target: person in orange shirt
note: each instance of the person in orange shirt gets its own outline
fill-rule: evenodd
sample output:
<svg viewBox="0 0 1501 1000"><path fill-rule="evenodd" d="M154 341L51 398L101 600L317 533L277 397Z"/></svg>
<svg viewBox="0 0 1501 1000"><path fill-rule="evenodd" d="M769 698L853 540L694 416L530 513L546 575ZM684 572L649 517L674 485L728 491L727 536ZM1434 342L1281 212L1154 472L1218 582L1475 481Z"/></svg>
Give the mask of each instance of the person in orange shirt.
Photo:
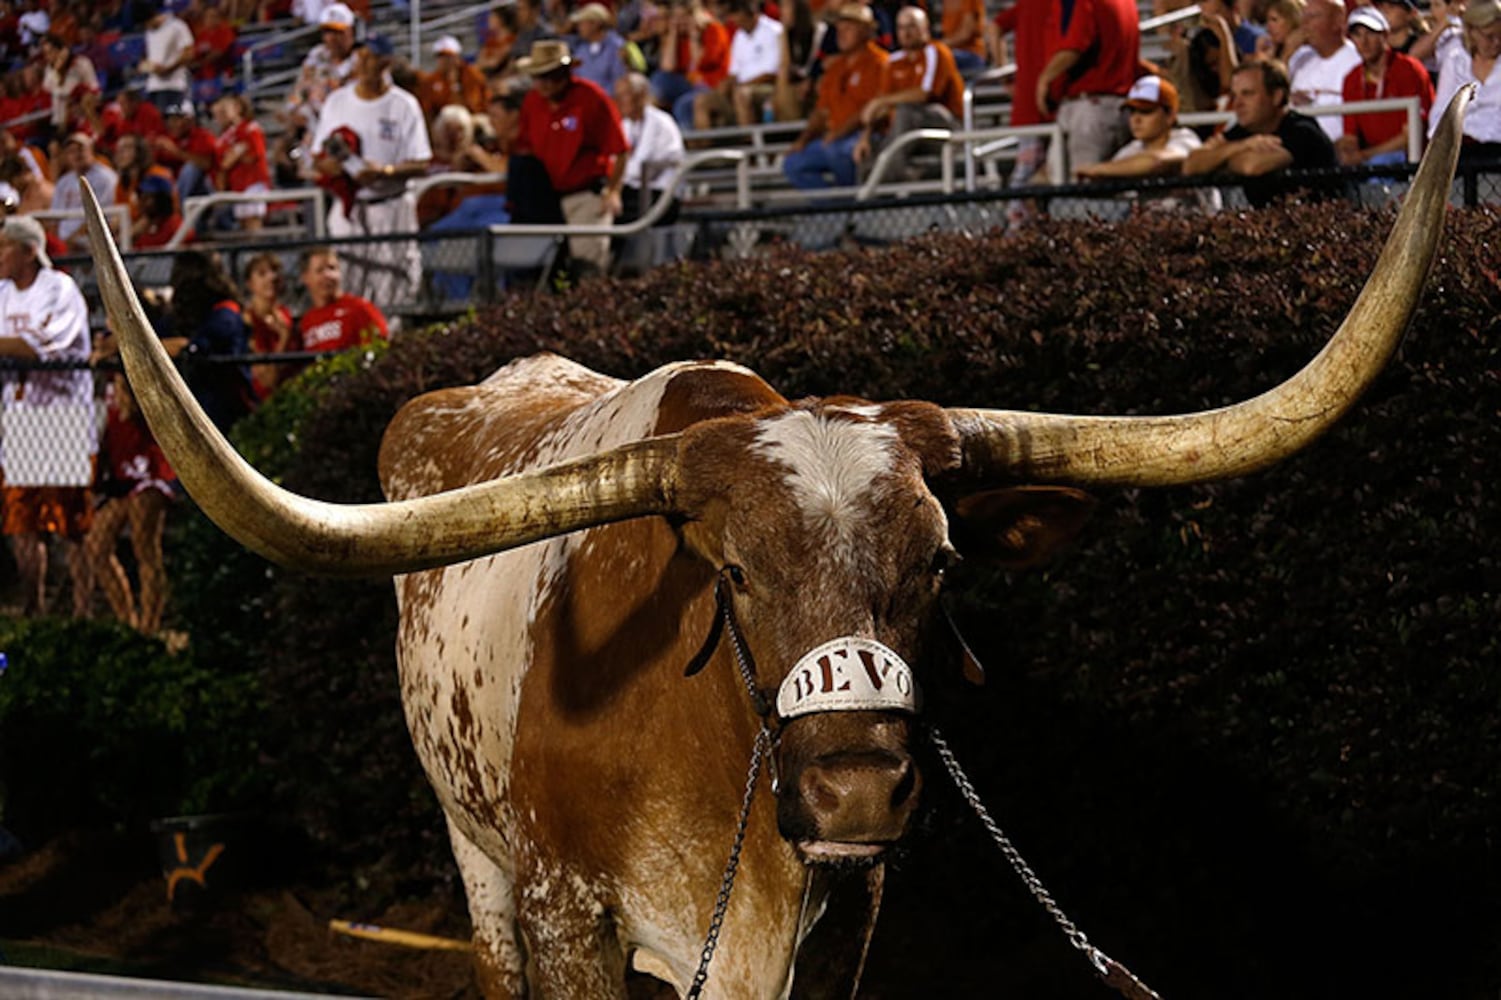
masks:
<svg viewBox="0 0 1501 1000"><path fill-rule="evenodd" d="M986 16L984 0L950 0L942 5L942 42L950 47L961 73L971 73L982 69L986 66L984 35Z"/></svg>
<svg viewBox="0 0 1501 1000"><path fill-rule="evenodd" d="M784 158L783 171L794 186L804 190L853 186L857 179L853 152L862 135L862 111L880 93L889 55L872 41L877 21L867 5L849 2L838 9L835 24L838 54L829 60L820 82L817 100L803 131Z"/></svg>
<svg viewBox="0 0 1501 1000"><path fill-rule="evenodd" d="M730 31L707 10L699 0L673 0L671 13L661 40L659 67L650 77L654 100L659 106L672 112L682 130L687 131L694 128L693 107L696 94L715 89L729 73Z"/></svg>
<svg viewBox="0 0 1501 1000"><path fill-rule="evenodd" d="M487 101L487 84L481 72L464 60L460 41L455 36L445 35L435 43L432 50L437 61L434 71L419 73L418 98L428 119L432 120L443 107L453 104L461 105L474 114L484 114Z"/></svg>
<svg viewBox="0 0 1501 1000"><path fill-rule="evenodd" d="M897 39L900 47L889 59L880 94L867 103L861 114L863 130L853 150L853 157L860 171L868 170L880 146L907 132L922 128L956 129L963 114L964 83L956 64L954 55L943 42L932 41L927 12L914 5L899 10L896 20ZM903 180L911 147L905 147L896 153L887 173L888 178ZM884 141L879 133L884 130Z"/></svg>

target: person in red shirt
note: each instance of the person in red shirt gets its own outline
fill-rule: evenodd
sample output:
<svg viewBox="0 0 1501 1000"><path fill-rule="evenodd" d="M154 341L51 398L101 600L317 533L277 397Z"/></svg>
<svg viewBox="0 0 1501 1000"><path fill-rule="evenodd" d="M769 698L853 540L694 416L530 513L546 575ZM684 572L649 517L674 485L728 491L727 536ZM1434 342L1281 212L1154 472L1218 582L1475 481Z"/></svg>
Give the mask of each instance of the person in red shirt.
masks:
<svg viewBox="0 0 1501 1000"><path fill-rule="evenodd" d="M872 41L877 21L865 3L849 3L839 7L835 24L838 55L829 60L819 84L817 101L803 131L784 158L783 171L794 186L807 191L835 186L850 187L856 183L856 164L852 153L861 136L863 110L880 93L889 55Z"/></svg>
<svg viewBox="0 0 1501 1000"><path fill-rule="evenodd" d="M116 100L110 102L89 121L91 130L96 137L96 148L112 156L120 137L130 134L149 141L166 133L166 125L159 108L145 99L142 86L138 82L121 90Z"/></svg>
<svg viewBox="0 0 1501 1000"><path fill-rule="evenodd" d="M257 354L275 354L303 350L291 311L281 301L283 276L281 261L275 253L265 252L252 256L245 268L245 316L249 329L251 351ZM296 373L300 366L283 363L251 364L252 388L258 399L264 400L283 382Z"/></svg>
<svg viewBox="0 0 1501 1000"><path fill-rule="evenodd" d="M141 178L136 191L136 201L142 215L132 223L132 240L134 249L142 250L166 247L182 226L183 221L179 211L177 193L170 178L152 173ZM190 234L184 243L193 242Z"/></svg>
<svg viewBox="0 0 1501 1000"><path fill-rule="evenodd" d="M517 61L518 69L532 77L533 85L522 101L517 135L509 165L508 189L513 223L608 225L621 210L621 191L628 150L618 110L608 95L593 82L572 76L572 56L565 41L547 39L534 42L528 56ZM571 259L601 273L609 267L609 236L570 237L568 246Z"/></svg>
<svg viewBox="0 0 1501 1000"><path fill-rule="evenodd" d="M1037 81L1058 41L1060 17L1056 0L1017 0L1014 4L999 12L994 19L994 60L998 65L1007 61L1003 56L1003 41L1006 34L1012 34L1012 55L1016 69L1012 89L1011 124L1016 126L1041 124L1052 120L1051 111L1036 102ZM1007 182L1009 187L1026 187L1032 185L1046 164L1047 142L1040 136L1019 137L1012 171ZM1027 224L1035 216L1035 206L1029 199L1009 199L1006 204L1008 226L1015 228Z"/></svg>
<svg viewBox="0 0 1501 1000"><path fill-rule="evenodd" d="M1352 10L1347 19L1347 33L1362 58L1362 64L1353 68L1343 81L1343 100L1347 103L1381 98L1418 97L1426 134L1426 123L1435 98L1432 81L1424 66L1415 58L1390 48L1389 25L1381 11L1369 6ZM1399 111L1344 116L1344 133L1334 144L1339 163L1346 166L1375 165L1407 162L1407 112Z"/></svg>
<svg viewBox="0 0 1501 1000"><path fill-rule="evenodd" d="M730 31L707 11L699 0L673 0L671 13L661 40L659 68L651 77L653 96L659 106L670 110L684 132L694 129L693 107L695 95L715 89L729 73Z"/></svg>
<svg viewBox="0 0 1501 1000"><path fill-rule="evenodd" d="M213 133L198 124L194 105L189 101L178 101L165 108L166 132L153 138L152 143L156 161L174 173L180 200L211 191L209 180L217 158L217 142Z"/></svg>
<svg viewBox="0 0 1501 1000"><path fill-rule="evenodd" d="M1057 105L1057 119L1065 133L1070 175L1081 167L1107 161L1130 138L1123 111L1124 102L1138 74L1140 40L1139 15L1135 0L1076 0L1066 12L1058 49L1050 56L1037 81L1035 97L1040 109Z"/></svg>
<svg viewBox="0 0 1501 1000"><path fill-rule="evenodd" d="M265 135L262 128L252 115L249 101L240 94L225 94L216 100L212 107L213 118L221 130L216 145L216 173L215 184L217 190L246 193L263 192L270 190L270 176ZM267 210L266 202L237 202L233 207L233 215L241 228L247 231L260 231Z"/></svg>
<svg viewBox="0 0 1501 1000"><path fill-rule="evenodd" d="M191 70L195 79L208 80L234 73L236 68L233 49L237 38L237 31L233 24L227 21L217 6L210 4L205 6L198 22L191 26L194 40Z"/></svg>
<svg viewBox="0 0 1501 1000"><path fill-rule="evenodd" d="M313 305L299 318L298 329L302 349L317 352L339 351L389 337L388 323L381 312L368 300L343 292L340 263L336 251L330 247L314 247L303 254L301 278Z"/></svg>

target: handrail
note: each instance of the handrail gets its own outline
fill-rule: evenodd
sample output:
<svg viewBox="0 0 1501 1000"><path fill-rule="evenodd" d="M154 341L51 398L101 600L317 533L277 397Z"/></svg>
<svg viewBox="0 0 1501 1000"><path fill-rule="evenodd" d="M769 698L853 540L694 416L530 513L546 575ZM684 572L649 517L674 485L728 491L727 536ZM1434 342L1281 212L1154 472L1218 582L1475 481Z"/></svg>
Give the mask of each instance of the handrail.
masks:
<svg viewBox="0 0 1501 1000"><path fill-rule="evenodd" d="M454 10L442 13L426 21L414 20L414 31L411 42L411 61L414 66L420 65L421 57L422 37L439 28L473 19L478 14L487 12L497 4L491 3L476 3ZM413 3L414 9L420 7L420 0Z"/></svg>
<svg viewBox="0 0 1501 1000"><path fill-rule="evenodd" d="M1051 183L1063 183L1063 132L1061 126L1055 122L1036 125L1008 126L977 130L918 129L901 134L882 150L865 182L859 187L855 196L857 201L867 201L879 192L886 171L898 150L915 143L933 141L945 143L941 152L944 193L952 193L954 189L953 164L956 146L963 145L966 158L966 173L964 190L972 192L977 188L970 168L975 157L996 152L1014 139L1031 136L1048 137L1048 175Z"/></svg>
<svg viewBox="0 0 1501 1000"><path fill-rule="evenodd" d="M504 173L470 173L449 171L424 176L413 181L409 191L419 201L429 190L439 187L497 183L506 181L508 175Z"/></svg>
<svg viewBox="0 0 1501 1000"><path fill-rule="evenodd" d="M102 207L105 217L111 220L113 227L119 235L119 240L122 251L129 251L132 246L132 237L129 212L129 206L124 204L111 204ZM85 210L81 209L44 209L26 213L39 222L69 220L86 220Z"/></svg>
<svg viewBox="0 0 1501 1000"><path fill-rule="evenodd" d="M321 30L320 25L312 24L298 27L257 40L247 47L242 54L242 77L241 82L245 91L250 91L255 87L254 70L254 55L257 51L266 49L298 39L318 34Z"/></svg>
<svg viewBox="0 0 1501 1000"><path fill-rule="evenodd" d="M314 239L323 239L326 235L326 192L317 186L291 189L273 188L263 192L220 192L202 196L189 197L184 201L182 212L183 222L166 245L166 249L180 249L194 231L198 221L207 210L218 205L242 203L265 203L289 201L311 201Z"/></svg>
<svg viewBox="0 0 1501 1000"><path fill-rule="evenodd" d="M1401 110L1407 113L1407 157L1409 162L1416 163L1421 159L1425 140L1421 104L1417 96L1383 98L1336 104L1303 106L1292 109L1313 117L1356 115ZM1235 117L1230 111L1214 112L1185 112L1179 116L1180 125L1191 126L1234 123Z"/></svg>
<svg viewBox="0 0 1501 1000"><path fill-rule="evenodd" d="M43 120L50 118L51 112L51 108L31 112L9 119L0 122L0 128L9 128L15 125L28 123Z"/></svg>

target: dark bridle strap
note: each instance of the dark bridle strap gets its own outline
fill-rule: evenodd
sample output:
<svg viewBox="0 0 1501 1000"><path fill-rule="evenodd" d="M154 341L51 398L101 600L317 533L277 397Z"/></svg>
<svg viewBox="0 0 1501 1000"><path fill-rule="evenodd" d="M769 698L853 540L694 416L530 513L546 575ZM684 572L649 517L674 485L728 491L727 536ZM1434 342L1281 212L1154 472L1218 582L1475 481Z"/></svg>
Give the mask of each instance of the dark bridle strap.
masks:
<svg viewBox="0 0 1501 1000"><path fill-rule="evenodd" d="M685 676L693 676L705 667L716 651L722 635L727 627L730 634L732 651L755 712L764 722L770 715L772 707L757 686L754 660L745 642L734 614L726 571L721 571L715 583L715 614L710 630L699 650L690 661L685 670Z"/></svg>

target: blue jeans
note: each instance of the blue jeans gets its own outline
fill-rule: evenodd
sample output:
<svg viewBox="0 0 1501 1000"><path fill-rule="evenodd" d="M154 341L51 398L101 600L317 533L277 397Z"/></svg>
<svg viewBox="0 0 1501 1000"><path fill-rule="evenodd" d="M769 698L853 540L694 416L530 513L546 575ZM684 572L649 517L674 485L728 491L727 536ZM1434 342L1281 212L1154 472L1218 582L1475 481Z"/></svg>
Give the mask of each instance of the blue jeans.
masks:
<svg viewBox="0 0 1501 1000"><path fill-rule="evenodd" d="M784 159L784 173L792 185L803 190L814 190L837 186L848 187L856 185L856 169L852 152L861 134L858 129L837 140L814 140L796 152L789 152Z"/></svg>

